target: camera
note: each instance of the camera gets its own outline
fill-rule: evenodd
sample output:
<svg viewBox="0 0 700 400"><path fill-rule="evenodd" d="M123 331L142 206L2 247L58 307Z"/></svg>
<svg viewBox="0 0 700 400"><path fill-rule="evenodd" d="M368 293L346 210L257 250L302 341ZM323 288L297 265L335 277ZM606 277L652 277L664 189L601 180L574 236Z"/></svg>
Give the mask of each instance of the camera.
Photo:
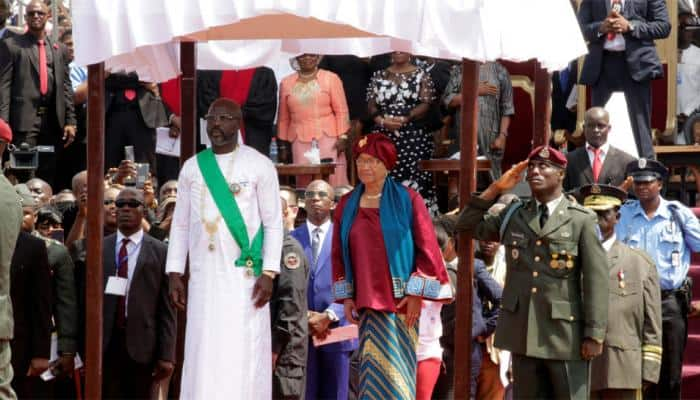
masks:
<svg viewBox="0 0 700 400"><path fill-rule="evenodd" d="M8 146L9 154L10 168L17 170L34 170L38 168L39 164L39 153L54 153L54 146L39 145L35 147L30 147L30 145L26 143L21 143L19 147L12 145Z"/></svg>

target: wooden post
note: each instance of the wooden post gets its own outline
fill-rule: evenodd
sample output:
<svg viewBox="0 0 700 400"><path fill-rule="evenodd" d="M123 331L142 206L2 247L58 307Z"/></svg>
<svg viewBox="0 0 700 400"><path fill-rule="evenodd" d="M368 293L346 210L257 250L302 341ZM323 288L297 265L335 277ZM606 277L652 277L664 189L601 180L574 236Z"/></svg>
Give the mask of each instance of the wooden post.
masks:
<svg viewBox="0 0 700 400"><path fill-rule="evenodd" d="M550 123L551 117L551 76L536 60L535 65L535 92L533 144L533 148L548 143L551 137L551 127Z"/></svg>
<svg viewBox="0 0 700 400"><path fill-rule="evenodd" d="M181 108L180 113L182 126L181 133L181 142L180 165L195 154L196 144L197 105L196 96L196 42L180 42L181 72Z"/></svg>
<svg viewBox="0 0 700 400"><path fill-rule="evenodd" d="M194 156L196 149L197 116L196 87L196 42L180 42L181 82L181 107L180 111L181 123L181 142L180 163L181 167L186 160ZM176 368L171 379L171 388L170 397L179 399L180 395L183 362L186 326L187 321L186 312L177 310ZM188 270L188 264L183 278L186 292L189 275Z"/></svg>
<svg viewBox="0 0 700 400"><path fill-rule="evenodd" d="M469 399L471 389L471 346L472 310L472 290L474 251L472 237L460 233L458 243L459 264L458 271L455 336L454 373L455 387L455 399ZM462 63L462 91L460 155L460 208L464 207L476 189L476 174L477 168L476 161L478 105L478 91L479 62L464 59Z"/></svg>
<svg viewBox="0 0 700 400"><path fill-rule="evenodd" d="M88 211L86 233L87 248L86 271L86 343L85 366L86 376L85 399L100 399L102 379L103 297L103 233L104 215L103 208L104 186L104 157L105 111L104 107L105 89L105 82L104 63L93 64L88 67L87 134Z"/></svg>

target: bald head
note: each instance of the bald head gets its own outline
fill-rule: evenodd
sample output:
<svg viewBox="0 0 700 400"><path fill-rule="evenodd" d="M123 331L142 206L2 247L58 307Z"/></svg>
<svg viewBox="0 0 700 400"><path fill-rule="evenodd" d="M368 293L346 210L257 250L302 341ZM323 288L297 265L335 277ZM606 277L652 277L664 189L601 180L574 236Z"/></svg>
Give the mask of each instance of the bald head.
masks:
<svg viewBox="0 0 700 400"><path fill-rule="evenodd" d="M53 194L51 186L45 181L39 178L33 178L26 182L27 187L36 201L41 206L48 204Z"/></svg>
<svg viewBox="0 0 700 400"><path fill-rule="evenodd" d="M586 111L584 118L584 135L588 144L594 148L599 148L608 141L608 136L611 126L609 123L609 115L607 111L601 107L593 107Z"/></svg>
<svg viewBox="0 0 700 400"><path fill-rule="evenodd" d="M87 185L87 171L81 171L75 175L72 179L72 188L73 194L78 198L82 192L86 189Z"/></svg>
<svg viewBox="0 0 700 400"><path fill-rule="evenodd" d="M335 204L335 197L333 188L326 182L322 180L315 180L310 183L307 188L305 194L305 209L307 213L307 219L312 223L318 227L330 219L331 211Z"/></svg>

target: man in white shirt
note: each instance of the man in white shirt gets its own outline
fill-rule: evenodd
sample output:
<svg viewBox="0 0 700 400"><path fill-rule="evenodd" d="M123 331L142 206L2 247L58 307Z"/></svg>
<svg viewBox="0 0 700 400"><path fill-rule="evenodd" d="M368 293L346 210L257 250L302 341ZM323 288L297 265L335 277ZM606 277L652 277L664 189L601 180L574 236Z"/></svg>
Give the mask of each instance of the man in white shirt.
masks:
<svg viewBox="0 0 700 400"><path fill-rule="evenodd" d="M586 111L584 119L584 135L586 139L585 145L565 155L568 162L563 186L566 191L575 190L584 185L596 183L620 186L625 180L625 166L636 158L609 144L608 138L611 128L608 112L601 107L593 107Z"/></svg>
<svg viewBox="0 0 700 400"><path fill-rule="evenodd" d="M242 116L240 106L231 100L219 98L212 103L206 116L208 136L212 147L199 153L185 162L179 175L176 205L171 225L167 266L171 287L171 300L183 311L187 303L187 325L180 398L193 399L270 399L272 395L271 329L268 303L272 294L274 277L279 273L283 239L282 219L277 172L269 159L255 150L237 142L239 126ZM188 253L190 274L186 300L183 279Z"/></svg>
<svg viewBox="0 0 700 400"><path fill-rule="evenodd" d="M307 217L306 222L291 233L300 243L310 264L309 282L307 292L310 340L312 335L323 339L331 328L350 324L345 318L343 305L334 303L332 288L331 248L333 233L333 226L331 220L331 212L335 205L335 196L333 188L324 180L315 180L309 184L304 194ZM341 399L348 399L351 354L358 346L357 340L348 340L326 345L317 348L310 342L308 352L306 398Z"/></svg>

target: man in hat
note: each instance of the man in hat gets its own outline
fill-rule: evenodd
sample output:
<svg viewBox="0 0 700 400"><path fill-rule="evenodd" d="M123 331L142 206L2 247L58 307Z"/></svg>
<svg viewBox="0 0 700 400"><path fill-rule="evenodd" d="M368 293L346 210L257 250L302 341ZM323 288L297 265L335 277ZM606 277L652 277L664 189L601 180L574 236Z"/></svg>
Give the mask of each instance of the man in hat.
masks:
<svg viewBox="0 0 700 400"><path fill-rule="evenodd" d="M11 355L10 342L13 336L13 326L14 320L10 301L10 273L11 263L23 217L21 204L14 189L4 175L0 173L0 398L15 399L16 395L10 385L13 377L13 371L10 363ZM12 142L12 132L9 126L4 120L0 119L0 160L7 145Z"/></svg>
<svg viewBox="0 0 700 400"><path fill-rule="evenodd" d="M687 333L687 316L691 294L691 284L687 278L691 252L700 252L700 224L692 211L679 202L666 200L660 195L667 172L666 168L659 162L642 158L627 165L626 174L633 177L633 189L638 200L630 201L621 207L620 212L621 216L616 228L617 237L623 242L633 248L644 250L652 259L656 265L660 281L663 324L663 351L660 375L658 385L654 385L646 395L652 398L681 398L681 373Z"/></svg>
<svg viewBox="0 0 700 400"><path fill-rule="evenodd" d="M602 239L602 246L607 251L609 266L609 318L602 356L592 360L591 383L592 399L632 399L641 398L641 387L658 381L661 364L661 312L660 291L657 271L654 263L645 252L631 248L617 240L615 229L620 217L619 209L626 198L626 193L617 187L605 185L585 185L580 191L584 206L596 212Z"/></svg>
<svg viewBox="0 0 700 400"><path fill-rule="evenodd" d="M218 99L212 103L206 116L207 131L212 147L199 153L184 164L178 179L177 199L170 234L166 272L170 275L171 300L183 311L187 302L187 324L180 397L201 399L222 398L232 399L271 398L272 375L269 301L273 290L273 282L279 271L283 240L283 229L277 172L269 159L250 147L238 143L237 136L242 115L240 106L229 99ZM190 276L187 297L182 279L188 254Z"/></svg>
<svg viewBox="0 0 700 400"><path fill-rule="evenodd" d="M598 238L596 214L564 197L562 187L567 161L563 154L548 146L541 146L534 149L526 160L515 165L477 197L473 197L460 215L457 229L468 233L481 240L499 241L506 246L507 273L494 344L498 348L511 351L513 369L515 398L556 398L587 399L589 394L589 361L601 353L607 322L608 286L608 270L606 256ZM521 173L525 171L533 198L525 202L513 202L498 215L488 215L487 211L500 195L512 189L521 179Z"/></svg>

